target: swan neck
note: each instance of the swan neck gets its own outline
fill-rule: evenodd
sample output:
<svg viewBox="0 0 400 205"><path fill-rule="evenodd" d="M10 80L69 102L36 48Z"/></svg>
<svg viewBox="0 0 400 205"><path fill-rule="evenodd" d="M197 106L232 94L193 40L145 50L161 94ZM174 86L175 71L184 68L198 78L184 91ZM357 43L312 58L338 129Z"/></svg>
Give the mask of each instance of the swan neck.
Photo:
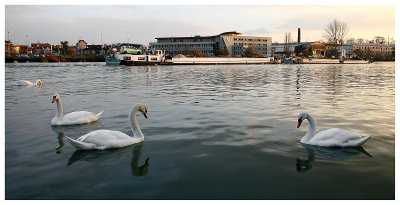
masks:
<svg viewBox="0 0 400 205"><path fill-rule="evenodd" d="M301 139L301 143L306 143L315 135L316 125L314 119L309 115L305 118L308 120L309 124L309 129L305 136Z"/></svg>
<svg viewBox="0 0 400 205"><path fill-rule="evenodd" d="M308 119L309 123L309 132L315 133L316 128L316 124L313 118L309 115L307 119Z"/></svg>
<svg viewBox="0 0 400 205"><path fill-rule="evenodd" d="M131 111L129 117L131 128L134 135L133 137L136 138L141 138L143 141L144 137L144 136L137 121L136 116L137 113L139 108L140 107L136 106L131 109Z"/></svg>
<svg viewBox="0 0 400 205"><path fill-rule="evenodd" d="M59 118L63 117L63 110L62 103L60 99L56 99L57 106L57 110L56 117L61 117Z"/></svg>

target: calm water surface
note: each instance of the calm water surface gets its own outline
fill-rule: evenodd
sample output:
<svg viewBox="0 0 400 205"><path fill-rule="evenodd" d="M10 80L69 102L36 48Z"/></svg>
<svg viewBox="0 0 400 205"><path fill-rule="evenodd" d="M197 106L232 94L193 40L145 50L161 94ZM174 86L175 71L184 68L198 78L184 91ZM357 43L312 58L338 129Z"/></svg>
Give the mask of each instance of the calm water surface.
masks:
<svg viewBox="0 0 400 205"><path fill-rule="evenodd" d="M109 67L101 63L21 63L5 64L5 199L394 199L395 177L394 167L395 115L395 63L379 63L364 65L244 65ZM138 114L138 121L146 138L143 143L119 149L100 151L78 151L66 141L65 136L75 138L97 129L117 130L132 135L128 121L128 111L135 102L147 104L149 120ZM329 128L338 127L356 132L364 136L373 133L373 137L360 149L327 148L301 145L300 138L307 132L308 122L296 130L297 116L300 112L309 112L317 122L317 131ZM65 113L81 110L96 112L105 110L98 122L79 126L51 126L50 122L56 112L56 105L51 103L54 92L60 93ZM24 79L34 82L37 78L43 81L43 87L14 87L11 82Z"/></svg>

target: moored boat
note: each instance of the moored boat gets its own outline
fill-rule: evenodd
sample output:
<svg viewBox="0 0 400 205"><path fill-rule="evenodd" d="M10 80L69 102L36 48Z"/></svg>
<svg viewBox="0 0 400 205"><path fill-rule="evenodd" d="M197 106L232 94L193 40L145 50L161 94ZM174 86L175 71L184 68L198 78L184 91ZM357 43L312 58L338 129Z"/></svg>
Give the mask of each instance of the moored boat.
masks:
<svg viewBox="0 0 400 205"><path fill-rule="evenodd" d="M109 54L105 56L105 61L107 66L108 65L113 66L120 65L121 61L119 58L119 53L118 53L116 48L113 48Z"/></svg>
<svg viewBox="0 0 400 205"><path fill-rule="evenodd" d="M128 66L135 65L150 65L161 64L165 62L165 51L163 50L149 50L145 52L143 53L145 54L120 54L121 64L122 65L130 65Z"/></svg>

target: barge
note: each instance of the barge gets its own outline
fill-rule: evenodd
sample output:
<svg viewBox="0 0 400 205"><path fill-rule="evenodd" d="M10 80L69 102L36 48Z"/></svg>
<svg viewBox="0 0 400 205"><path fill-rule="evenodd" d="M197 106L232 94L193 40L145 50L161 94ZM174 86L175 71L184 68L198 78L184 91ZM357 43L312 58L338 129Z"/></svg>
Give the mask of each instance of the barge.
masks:
<svg viewBox="0 0 400 205"><path fill-rule="evenodd" d="M280 60L275 61L272 57L253 58L241 57L187 57L183 55L177 55L173 57L169 57L165 55L165 50L149 50L145 51L137 50L128 50L124 48L120 50L124 52L114 53L111 57L106 58L106 65L124 65L129 66L152 65L216 65L249 64L281 64ZM359 61L347 60L343 61L330 59L314 59L298 61L298 60L289 59L289 62L283 61L281 63L285 63L291 62L290 64L358 64L362 64L369 63L366 61Z"/></svg>
<svg viewBox="0 0 400 205"><path fill-rule="evenodd" d="M120 54L119 59L121 60L120 65L134 66L139 65L195 65L193 64L200 65L204 65L227 64L263 64L274 63L272 58L258 58L226 57L186 57L182 55L178 55L172 58L166 57L164 50L150 50L145 52L142 55L138 54Z"/></svg>

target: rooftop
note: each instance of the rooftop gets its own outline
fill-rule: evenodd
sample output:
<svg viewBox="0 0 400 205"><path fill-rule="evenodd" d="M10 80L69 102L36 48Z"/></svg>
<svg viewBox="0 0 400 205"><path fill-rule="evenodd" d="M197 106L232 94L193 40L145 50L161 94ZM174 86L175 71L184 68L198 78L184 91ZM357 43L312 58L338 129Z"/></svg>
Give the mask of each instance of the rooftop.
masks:
<svg viewBox="0 0 400 205"><path fill-rule="evenodd" d="M349 45L356 45L371 46L388 46L392 47L392 45L382 44L364 43L351 42L353 43L349 43L343 44L344 46Z"/></svg>
<svg viewBox="0 0 400 205"><path fill-rule="evenodd" d="M189 36L183 37L158 37L154 39L174 39L172 38L181 39L188 39L199 38L197 39L202 38L214 38L218 36L225 35L230 35L234 36L242 34L240 33L235 31L232 31L228 32L224 32L218 35L206 36L202 36L198 35L187 37Z"/></svg>

